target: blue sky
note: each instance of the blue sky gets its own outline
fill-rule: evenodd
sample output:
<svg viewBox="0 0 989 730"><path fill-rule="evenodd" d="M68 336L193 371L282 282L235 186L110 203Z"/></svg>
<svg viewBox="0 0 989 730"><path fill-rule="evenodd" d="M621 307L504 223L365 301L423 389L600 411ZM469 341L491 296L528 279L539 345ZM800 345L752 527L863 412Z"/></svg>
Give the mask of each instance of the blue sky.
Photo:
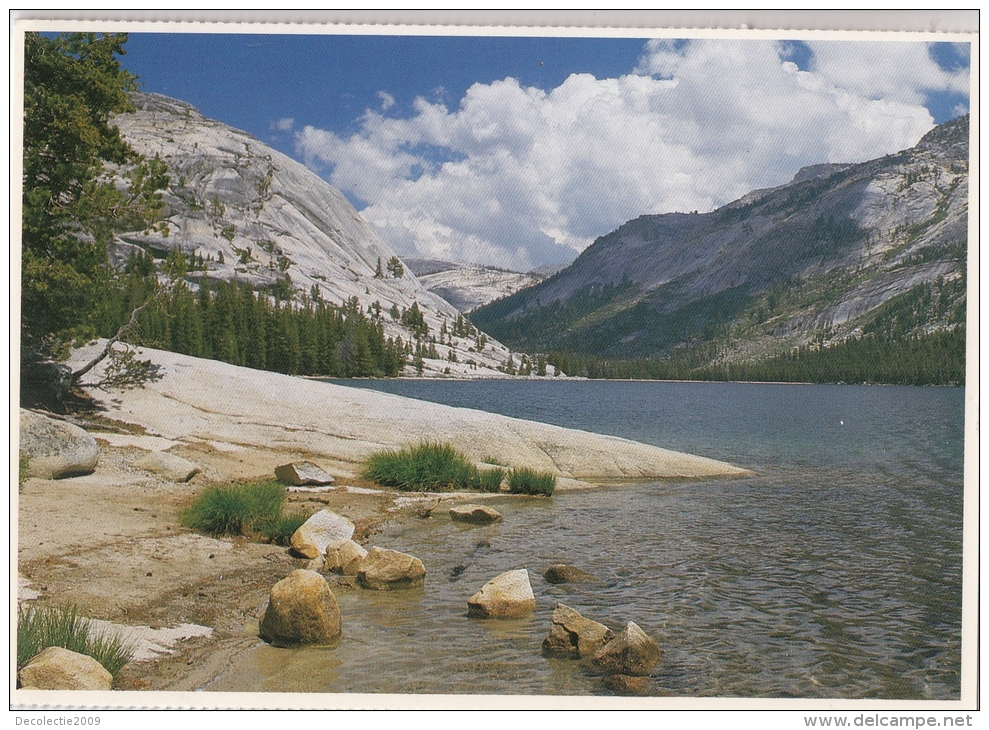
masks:
<svg viewBox="0 0 989 730"><path fill-rule="evenodd" d="M570 260L596 238L641 213L715 209L753 189L785 183L803 165L866 160L913 145L931 126L966 112L969 104L969 45L916 43L539 38L131 33L123 65L140 79L143 89L188 101L209 117L246 131L308 165L346 194L387 243L403 256L432 256L523 269Z"/></svg>

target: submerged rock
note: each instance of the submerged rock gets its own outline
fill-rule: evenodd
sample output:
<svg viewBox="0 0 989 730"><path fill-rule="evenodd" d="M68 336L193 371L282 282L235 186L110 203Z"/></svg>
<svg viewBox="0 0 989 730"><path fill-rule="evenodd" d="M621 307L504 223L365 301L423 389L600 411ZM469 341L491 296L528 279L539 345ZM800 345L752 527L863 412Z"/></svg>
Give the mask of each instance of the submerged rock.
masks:
<svg viewBox="0 0 989 730"><path fill-rule="evenodd" d="M487 583L468 600L468 616L482 618L518 618L531 614L535 609L535 599L525 568L503 573Z"/></svg>
<svg viewBox="0 0 989 730"><path fill-rule="evenodd" d="M29 661L19 673L18 677L22 686L45 690L108 690L112 688L113 676L95 658L55 646L46 649Z"/></svg>
<svg viewBox="0 0 989 730"><path fill-rule="evenodd" d="M275 470L275 476L281 482L295 486L333 484L335 479L314 463L307 461L300 461L278 466Z"/></svg>
<svg viewBox="0 0 989 730"><path fill-rule="evenodd" d="M336 600L326 581L319 573L309 570L295 570L286 578L274 585L270 591L269 602L260 621L259 635L262 639L275 646L290 646L306 644L321 645L332 644L341 635L342 619Z"/></svg>
<svg viewBox="0 0 989 730"><path fill-rule="evenodd" d="M68 423L52 419L31 411L20 409L20 436L19 450L28 460L28 475L44 479L55 479L93 473L98 462L99 450L94 438L83 429Z"/></svg>
<svg viewBox="0 0 989 730"><path fill-rule="evenodd" d="M355 525L349 520L327 509L323 509L310 517L292 536L290 543L291 547L306 558L313 559L323 557L328 545L339 540L350 540L355 532Z"/></svg>
<svg viewBox="0 0 989 730"><path fill-rule="evenodd" d="M547 582L554 584L559 584L571 582L589 582L597 580L594 576L576 567L565 564L554 564L549 567L544 574L544 577Z"/></svg>
<svg viewBox="0 0 989 730"><path fill-rule="evenodd" d="M356 575L364 558L368 555L368 551L351 539L335 541L329 544L326 549L323 570L334 572L344 575Z"/></svg>
<svg viewBox="0 0 989 730"><path fill-rule="evenodd" d="M176 482L187 482L194 476L202 471L198 465L191 461L167 452L152 452L136 460L132 465L159 475Z"/></svg>
<svg viewBox="0 0 989 730"><path fill-rule="evenodd" d="M605 687L617 693L627 695L644 695L649 692L651 681L648 676L632 676L621 674L615 674L603 678L602 682Z"/></svg>
<svg viewBox="0 0 989 730"><path fill-rule="evenodd" d="M358 584L367 589L380 590L397 590L417 587L423 584L426 573L423 563L416 557L396 551L373 546L361 563L357 573Z"/></svg>
<svg viewBox="0 0 989 730"><path fill-rule="evenodd" d="M478 525L485 525L503 520L503 516L496 510L490 507L476 504L468 504L449 509L449 515L452 521Z"/></svg>
<svg viewBox="0 0 989 730"><path fill-rule="evenodd" d="M658 661L662 653L658 645L634 623L630 621L619 635L609 642L593 656L593 663L598 666L614 674L638 676L647 676Z"/></svg>
<svg viewBox="0 0 989 730"><path fill-rule="evenodd" d="M600 623L584 617L572 608L560 603L554 608L551 630L542 643L543 654L574 659L591 657L615 637L612 630Z"/></svg>

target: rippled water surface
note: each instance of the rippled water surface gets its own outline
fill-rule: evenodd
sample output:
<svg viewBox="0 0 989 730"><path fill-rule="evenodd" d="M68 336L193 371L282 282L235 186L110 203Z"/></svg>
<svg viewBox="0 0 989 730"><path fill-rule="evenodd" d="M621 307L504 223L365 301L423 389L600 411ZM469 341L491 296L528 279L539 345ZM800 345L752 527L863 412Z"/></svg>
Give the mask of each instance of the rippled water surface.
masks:
<svg viewBox="0 0 989 730"><path fill-rule="evenodd" d="M374 537L374 544L418 555L429 571L424 589L396 594L335 589L344 619L344 640L334 649L279 650L264 646L209 689L354 692L608 694L589 668L575 661L545 659L539 650L558 601L616 629L631 619L658 641L665 653L649 681L651 695L711 697L958 698L960 685L964 390L878 387L546 381L355 381L352 385L620 436L728 461L755 470L755 477L739 480L659 482L558 494L549 499L503 497L492 502L506 520L484 528L456 526L443 515L394 527ZM528 569L538 608L530 619L503 622L466 619L466 599L496 574L519 567ZM567 562L594 574L598 582L551 585L541 575L554 562Z"/></svg>

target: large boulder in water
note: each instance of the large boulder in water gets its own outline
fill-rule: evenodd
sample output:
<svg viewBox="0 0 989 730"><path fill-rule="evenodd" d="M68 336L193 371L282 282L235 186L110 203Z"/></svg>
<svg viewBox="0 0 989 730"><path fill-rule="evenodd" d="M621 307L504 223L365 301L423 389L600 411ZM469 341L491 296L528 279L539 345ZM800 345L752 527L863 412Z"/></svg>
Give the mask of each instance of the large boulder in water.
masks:
<svg viewBox="0 0 989 730"><path fill-rule="evenodd" d="M391 590L412 588L422 585L427 572L421 560L413 556L396 551L372 546L366 557L362 561L357 572L357 579L360 586L374 590Z"/></svg>
<svg viewBox="0 0 989 730"><path fill-rule="evenodd" d="M44 479L55 479L92 473L98 462L99 450L94 438L81 428L65 422L55 420L34 412L20 409L20 440L19 451L28 458L28 475Z"/></svg>
<svg viewBox="0 0 989 730"><path fill-rule="evenodd" d="M348 575L356 575L364 559L368 555L368 551L351 539L339 540L329 544L326 549L323 570Z"/></svg>
<svg viewBox="0 0 989 730"><path fill-rule="evenodd" d="M323 645L333 644L341 634L341 615L335 598L323 576L312 570L295 570L288 577L277 583L271 589L268 605L260 621L259 634L262 639L275 646L290 646L306 644Z"/></svg>
<svg viewBox="0 0 989 730"><path fill-rule="evenodd" d="M19 672L18 677L22 686L46 690L108 690L112 688L113 676L96 659L61 647L52 646L45 649L27 663Z"/></svg>
<svg viewBox="0 0 989 730"><path fill-rule="evenodd" d="M518 618L531 614L535 609L535 599L525 568L503 573L487 583L468 600L468 616L482 618Z"/></svg>
<svg viewBox="0 0 989 730"><path fill-rule="evenodd" d="M452 521L477 525L485 525L500 521L504 518L499 512L488 506L473 504L469 504L456 507L449 509L449 515Z"/></svg>
<svg viewBox="0 0 989 730"><path fill-rule="evenodd" d="M339 540L348 540L352 538L356 527L350 520L324 508L310 517L292 536L290 543L291 547L306 558L314 559L323 557L328 545Z"/></svg>
<svg viewBox="0 0 989 730"><path fill-rule="evenodd" d="M662 653L658 645L633 622L628 622L624 630L593 656L593 663L613 674L637 676L647 676L658 661Z"/></svg>
<svg viewBox="0 0 989 730"><path fill-rule="evenodd" d="M572 608L561 603L556 606L552 615L552 624L550 633L544 640L542 645L543 653L549 656L572 658L587 658L592 656L615 637L612 630L600 623L584 617Z"/></svg>

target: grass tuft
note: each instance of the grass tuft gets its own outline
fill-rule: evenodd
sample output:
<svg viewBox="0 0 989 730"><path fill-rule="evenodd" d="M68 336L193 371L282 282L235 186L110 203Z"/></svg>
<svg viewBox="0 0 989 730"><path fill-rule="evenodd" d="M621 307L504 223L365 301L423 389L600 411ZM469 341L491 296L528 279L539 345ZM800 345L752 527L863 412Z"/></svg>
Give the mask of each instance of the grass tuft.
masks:
<svg viewBox="0 0 989 730"><path fill-rule="evenodd" d="M482 475L468 458L449 444L425 442L418 445L371 454L365 460L361 476L382 485L409 491L448 491L458 489L479 489Z"/></svg>
<svg viewBox="0 0 989 730"><path fill-rule="evenodd" d="M478 488L484 492L498 492L505 477L506 470L499 468L479 471L479 481Z"/></svg>
<svg viewBox="0 0 989 730"><path fill-rule="evenodd" d="M55 646L92 657L114 675L129 661L134 647L119 636L95 630L90 621L79 616L76 607L26 606L18 609L17 622L17 668L21 668L46 648Z"/></svg>
<svg viewBox="0 0 989 730"><path fill-rule="evenodd" d="M202 491L180 515L180 521L182 525L207 534L216 535L244 536L278 544L287 544L292 534L307 519L303 514L283 514L287 499L284 486L276 481L269 482L211 486Z"/></svg>
<svg viewBox="0 0 989 730"><path fill-rule="evenodd" d="M554 491L556 484L556 477L550 472L541 472L525 467L519 467L511 470L508 475L508 483L509 491L514 494L541 495L550 496Z"/></svg>

